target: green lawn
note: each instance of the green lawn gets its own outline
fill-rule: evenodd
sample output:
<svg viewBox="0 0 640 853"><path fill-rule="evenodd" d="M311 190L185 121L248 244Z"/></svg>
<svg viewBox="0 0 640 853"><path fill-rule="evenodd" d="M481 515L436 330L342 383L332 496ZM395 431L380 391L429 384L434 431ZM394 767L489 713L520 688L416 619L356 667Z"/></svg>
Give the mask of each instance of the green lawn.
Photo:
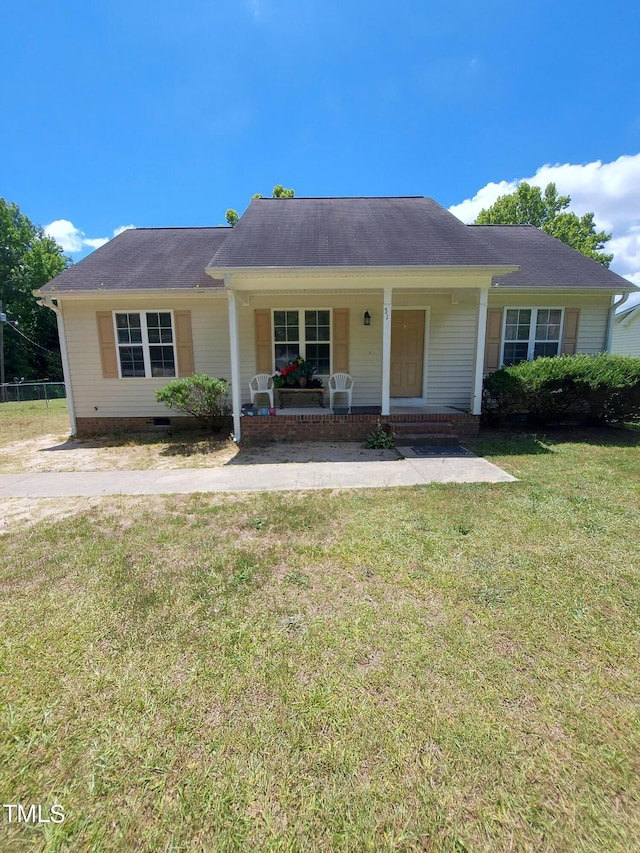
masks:
<svg viewBox="0 0 640 853"><path fill-rule="evenodd" d="M70 427L66 399L55 399L48 402L42 401L0 403L0 448L16 441L32 439L46 433L50 433L66 437L70 431Z"/></svg>
<svg viewBox="0 0 640 853"><path fill-rule="evenodd" d="M0 656L0 791L3 803L62 804L66 822L28 829L0 820L0 849L92 851L571 851L628 851L640 849L640 580L640 434L613 430L581 436L485 437L475 448L522 479L517 483L343 492L115 499L70 520L40 524L1 539L0 616L3 627Z"/></svg>

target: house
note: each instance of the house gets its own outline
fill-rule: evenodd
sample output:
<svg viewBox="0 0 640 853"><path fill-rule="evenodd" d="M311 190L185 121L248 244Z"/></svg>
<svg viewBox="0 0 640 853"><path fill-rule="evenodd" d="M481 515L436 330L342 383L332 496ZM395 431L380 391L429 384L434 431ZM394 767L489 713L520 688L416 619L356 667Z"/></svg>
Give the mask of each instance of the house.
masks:
<svg viewBox="0 0 640 853"><path fill-rule="evenodd" d="M631 283L532 226L466 226L429 197L373 198L255 199L234 228L141 228L124 232L36 292L44 304L57 312L73 430L81 434L120 428L138 428L178 420L153 396L171 377L202 373L231 379L235 438L364 438L380 418L399 432L467 435L478 430L483 376L501 365L536 356L579 352L594 353L609 349L615 295L638 289ZM242 417L242 404L249 402L249 381L255 373L272 373L298 353L314 363L324 381L334 372L348 372L354 380L351 414L340 416L322 408L284 409L275 417Z"/></svg>
<svg viewBox="0 0 640 853"><path fill-rule="evenodd" d="M617 354L640 357L640 303L636 303L630 307L622 307L616 314L613 330L612 351Z"/></svg>

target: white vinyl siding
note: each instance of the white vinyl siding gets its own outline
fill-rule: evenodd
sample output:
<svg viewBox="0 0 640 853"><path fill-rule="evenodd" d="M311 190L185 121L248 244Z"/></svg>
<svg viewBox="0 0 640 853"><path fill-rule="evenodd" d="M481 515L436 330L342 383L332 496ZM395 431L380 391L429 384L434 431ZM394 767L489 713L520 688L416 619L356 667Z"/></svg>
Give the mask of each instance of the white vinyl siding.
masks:
<svg viewBox="0 0 640 853"><path fill-rule="evenodd" d="M349 372L354 378L353 405L379 405L381 390L381 366L382 362L380 332L382 297L375 294L332 294L329 301L327 295L323 293L321 303L317 295L291 294L283 293L269 296L253 294L249 304L245 306L241 304L238 311L242 401L249 402L249 381L255 373L255 322L254 313L255 309L290 310L292 305L301 312L319 310L319 305L330 305L330 309L349 308ZM367 309L372 316L372 326L364 327L363 316ZM327 376L321 375L325 386ZM375 309L379 297L381 306ZM333 338L333 324L330 332Z"/></svg>
<svg viewBox="0 0 640 853"><path fill-rule="evenodd" d="M640 357L640 306L626 322L615 322L613 332L612 352L619 354Z"/></svg>
<svg viewBox="0 0 640 853"><path fill-rule="evenodd" d="M468 410L473 389L476 338L477 334L477 297L473 294L460 294L457 304L451 304L451 299L444 296L428 296L427 300L431 305L430 315L429 348L427 363L427 404L435 406L452 406Z"/></svg>
<svg viewBox="0 0 640 853"><path fill-rule="evenodd" d="M155 401L155 391L165 386L172 379L164 377L137 378L130 381L103 378L96 329L96 313L100 311L123 313L147 310L150 304L162 311L191 310L195 372L230 379L230 368L227 299L223 296L204 295L192 298L180 295L169 298L153 293L153 300L117 298L81 301L68 300L62 302L71 372L71 378L77 417L85 418L110 417L177 417L178 413L169 411L166 406Z"/></svg>

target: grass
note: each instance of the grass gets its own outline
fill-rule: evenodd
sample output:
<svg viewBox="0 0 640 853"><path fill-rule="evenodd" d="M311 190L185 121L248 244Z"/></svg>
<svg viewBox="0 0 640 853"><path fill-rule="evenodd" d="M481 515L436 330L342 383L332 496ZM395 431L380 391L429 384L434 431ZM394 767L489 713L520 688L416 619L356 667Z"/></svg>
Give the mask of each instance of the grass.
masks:
<svg viewBox="0 0 640 853"><path fill-rule="evenodd" d="M55 399L48 402L42 401L0 403L0 447L5 446L14 442L36 438L45 433L51 433L62 436L69 436L70 426L67 412L66 399Z"/></svg>
<svg viewBox="0 0 640 853"><path fill-rule="evenodd" d="M0 819L0 848L4 850L121 851L628 851L640 848L640 716L638 712L640 605L640 436L631 432L482 437L475 448L522 479L515 484L451 485L351 492L116 498L60 524L45 522L2 539L0 674L0 793L4 802L62 804L66 822L26 828Z"/></svg>

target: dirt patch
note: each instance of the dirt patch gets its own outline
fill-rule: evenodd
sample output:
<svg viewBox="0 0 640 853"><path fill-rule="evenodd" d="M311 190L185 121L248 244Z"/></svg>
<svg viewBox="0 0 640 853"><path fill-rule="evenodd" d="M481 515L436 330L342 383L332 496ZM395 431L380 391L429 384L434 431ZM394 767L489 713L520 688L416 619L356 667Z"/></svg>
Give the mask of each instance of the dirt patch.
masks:
<svg viewBox="0 0 640 853"><path fill-rule="evenodd" d="M370 450L357 443L341 442L276 443L263 446L238 446L231 439L189 434L185 436L135 436L125 439L114 437L63 440L58 436L50 434L31 439L16 441L0 449L0 473L49 472L80 472L152 469L159 470L212 467L234 464L247 465L271 463L394 460L399 457L395 450Z"/></svg>
<svg viewBox="0 0 640 853"><path fill-rule="evenodd" d="M357 443L345 442L282 443L259 446L239 447L230 440L191 436L180 438L165 436L140 436L125 440L119 438L77 439L66 440L51 434L14 442L0 449L0 474L50 472L89 472L150 469L159 470L282 463L361 461L393 461L400 457L394 449L370 450ZM101 504L106 498L0 498L0 535L48 519L56 520L71 516Z"/></svg>
<svg viewBox="0 0 640 853"><path fill-rule="evenodd" d="M0 498L0 536L19 528L24 528L43 520L50 519L57 521L87 510L107 500L101 497L89 498L69 497L65 498Z"/></svg>

